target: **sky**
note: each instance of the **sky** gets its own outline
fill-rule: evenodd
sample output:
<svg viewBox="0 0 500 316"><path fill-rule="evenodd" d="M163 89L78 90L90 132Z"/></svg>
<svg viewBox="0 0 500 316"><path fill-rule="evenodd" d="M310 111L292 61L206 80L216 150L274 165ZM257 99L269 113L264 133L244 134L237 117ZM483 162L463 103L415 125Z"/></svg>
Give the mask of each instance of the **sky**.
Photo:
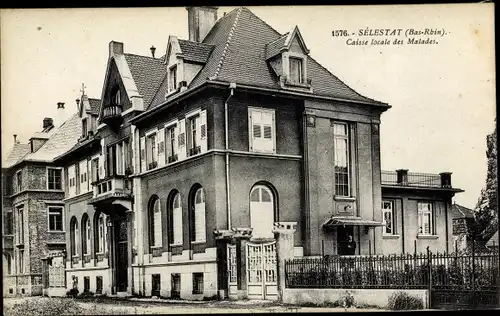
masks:
<svg viewBox="0 0 500 316"><path fill-rule="evenodd" d="M455 196L454 202L473 208L485 183L486 175L486 135L493 131L495 118L494 9L493 4L453 4L449 5L352 6L247 7L254 13L282 34L298 26L312 57L360 94L389 104L393 107L382 115L380 132L382 169L386 170L407 169L411 172L439 173L445 171L452 172L452 185L466 191ZM2 160L13 143L13 134L17 134L20 141L26 143L33 133L41 130L43 117L53 117L57 124L77 110L75 101L81 94L82 82L88 97L100 98L106 69L109 41L124 42L124 52L150 56L150 46L155 45L157 57L165 53L169 34L188 39L187 10L183 7L153 8L17 9L1 9L1 108ZM358 39L382 38L350 36L366 29L443 29L447 35L437 38L438 45L380 45L374 46L346 45L347 38ZM333 30L348 30L349 37L332 37ZM231 11L235 7L219 7L218 16ZM57 102L65 102L64 114L57 110Z"/></svg>

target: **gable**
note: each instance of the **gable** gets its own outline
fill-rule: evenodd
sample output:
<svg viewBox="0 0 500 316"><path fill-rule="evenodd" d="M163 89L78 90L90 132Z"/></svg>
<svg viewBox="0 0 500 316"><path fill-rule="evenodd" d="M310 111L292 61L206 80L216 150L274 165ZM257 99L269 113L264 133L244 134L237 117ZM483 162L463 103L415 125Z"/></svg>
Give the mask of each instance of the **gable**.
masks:
<svg viewBox="0 0 500 316"><path fill-rule="evenodd" d="M105 106L106 105L113 103L114 92L118 90L120 91L123 109L123 112L131 107L131 103L126 90L117 66L115 60L111 59L106 81L106 85L104 89L103 100L102 104Z"/></svg>
<svg viewBox="0 0 500 316"><path fill-rule="evenodd" d="M289 51L294 53L303 54L307 54L302 44L299 40L297 36L295 36L292 40L289 47Z"/></svg>

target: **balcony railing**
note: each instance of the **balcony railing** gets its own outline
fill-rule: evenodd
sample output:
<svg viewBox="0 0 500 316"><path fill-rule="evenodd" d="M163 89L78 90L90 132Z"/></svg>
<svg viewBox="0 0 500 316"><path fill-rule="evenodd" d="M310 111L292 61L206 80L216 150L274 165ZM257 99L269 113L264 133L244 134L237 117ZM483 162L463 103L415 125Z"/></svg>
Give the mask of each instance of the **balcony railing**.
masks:
<svg viewBox="0 0 500 316"><path fill-rule="evenodd" d="M381 171L381 184L384 185L401 186L416 187L439 188L447 188L451 186L451 184L444 183L441 174L419 173L412 173L396 171Z"/></svg>
<svg viewBox="0 0 500 316"><path fill-rule="evenodd" d="M178 155L176 154L168 157L168 163L172 163L177 161L178 159Z"/></svg>
<svg viewBox="0 0 500 316"><path fill-rule="evenodd" d="M201 147L199 146L195 146L197 147L190 148L189 151L189 156L192 156L200 153L201 151Z"/></svg>
<svg viewBox="0 0 500 316"><path fill-rule="evenodd" d="M125 197L131 195L131 185L130 180L123 176L116 175L100 180L93 183L93 198L105 198L106 196L115 197Z"/></svg>
<svg viewBox="0 0 500 316"><path fill-rule="evenodd" d="M103 114L102 118L104 123L113 128L114 128L120 125L122 121L122 115L121 117L122 110L122 106L120 105L115 104L111 104L106 106L103 108Z"/></svg>

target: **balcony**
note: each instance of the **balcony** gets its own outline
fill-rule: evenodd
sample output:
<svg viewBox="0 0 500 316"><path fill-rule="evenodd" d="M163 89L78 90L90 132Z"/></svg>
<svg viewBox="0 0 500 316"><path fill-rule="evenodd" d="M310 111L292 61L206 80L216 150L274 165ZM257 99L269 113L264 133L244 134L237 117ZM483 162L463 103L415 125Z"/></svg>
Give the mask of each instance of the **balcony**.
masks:
<svg viewBox="0 0 500 316"><path fill-rule="evenodd" d="M120 105L115 104L111 104L106 106L103 108L102 120L105 124L114 129L117 129L120 125L121 124L123 119L121 113L122 115L122 106Z"/></svg>
<svg viewBox="0 0 500 316"><path fill-rule="evenodd" d="M93 197L88 203L93 204L100 202L112 202L117 199L122 199L129 200L132 198L131 181L124 176L114 175L98 181L92 183L93 189Z"/></svg>
<svg viewBox="0 0 500 316"><path fill-rule="evenodd" d="M438 174L424 173L412 173L405 169L400 169L395 171L381 171L381 185L394 187L395 186L401 187L424 188L446 189L451 190L458 191L462 191L459 189L453 188L451 184L451 172L443 172Z"/></svg>

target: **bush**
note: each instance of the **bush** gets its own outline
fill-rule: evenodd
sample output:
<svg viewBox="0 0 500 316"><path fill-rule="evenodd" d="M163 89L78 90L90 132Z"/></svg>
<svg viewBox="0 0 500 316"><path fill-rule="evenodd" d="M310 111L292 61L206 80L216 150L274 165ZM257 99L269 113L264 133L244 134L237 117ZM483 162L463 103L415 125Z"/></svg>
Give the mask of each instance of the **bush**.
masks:
<svg viewBox="0 0 500 316"><path fill-rule="evenodd" d="M66 292L66 297L73 297L73 298L77 297L78 293L79 293L78 289L74 289L74 288Z"/></svg>
<svg viewBox="0 0 500 316"><path fill-rule="evenodd" d="M391 294L388 300L388 308L391 310L416 310L423 309L423 303L421 299L417 297L409 295L405 292L399 291Z"/></svg>
<svg viewBox="0 0 500 316"><path fill-rule="evenodd" d="M39 298L28 299L18 303L9 308L4 310L5 316L17 316L38 315L43 316L78 315L83 313L82 309L75 301L71 299L37 297Z"/></svg>
<svg viewBox="0 0 500 316"><path fill-rule="evenodd" d="M87 298L94 297L94 293L90 291L86 291L77 296L77 298Z"/></svg>

